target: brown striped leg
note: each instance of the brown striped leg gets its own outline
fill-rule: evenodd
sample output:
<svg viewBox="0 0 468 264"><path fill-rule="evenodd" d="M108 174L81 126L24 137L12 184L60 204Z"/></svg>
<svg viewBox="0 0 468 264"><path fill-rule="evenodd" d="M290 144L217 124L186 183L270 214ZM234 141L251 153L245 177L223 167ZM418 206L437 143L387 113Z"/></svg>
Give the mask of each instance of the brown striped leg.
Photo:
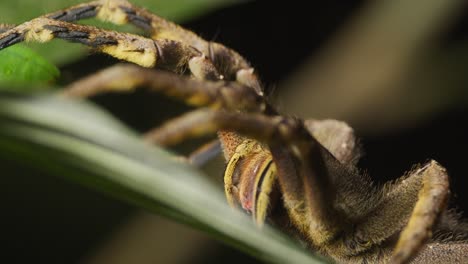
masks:
<svg viewBox="0 0 468 264"><path fill-rule="evenodd" d="M72 42L80 43L90 47L95 50L145 67L161 67L178 73L183 72L186 67L195 77L202 80L206 79L215 80L221 79L221 75L217 71L214 65L200 52L194 48L178 41L163 39L155 40L149 39L136 35L99 29L91 26L83 25L79 25L67 22L41 17L19 25L0 34L0 50L20 42L25 41L46 42L56 38Z"/></svg>
<svg viewBox="0 0 468 264"><path fill-rule="evenodd" d="M206 41L194 33L160 17L142 8L137 7L125 0L98 0L74 6L42 16L43 17L56 20L71 22L94 17L99 19L117 24L123 24L130 23L144 30L149 33L153 39L171 39L189 46L193 47L208 57L211 62L209 64L213 63L220 73L216 78L224 79L232 81L235 80L254 89L258 94L262 95L262 90L260 82L253 69L250 65L241 55L219 43ZM204 65L198 67L204 68Z"/></svg>

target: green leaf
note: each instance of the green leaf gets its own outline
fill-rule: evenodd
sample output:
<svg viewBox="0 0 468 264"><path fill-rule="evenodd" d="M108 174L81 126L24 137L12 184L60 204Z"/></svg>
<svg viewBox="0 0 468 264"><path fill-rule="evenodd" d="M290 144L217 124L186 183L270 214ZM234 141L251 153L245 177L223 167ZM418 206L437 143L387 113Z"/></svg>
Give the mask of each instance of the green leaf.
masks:
<svg viewBox="0 0 468 264"><path fill-rule="evenodd" d="M183 22L201 15L220 7L235 4L243 1L225 0L173 0L169 1L165 0L131 0L131 2L138 6L143 7L161 16L177 22ZM78 4L88 2L84 0L18 0L16 1L0 1L0 24L19 24L45 14L52 12ZM56 64L61 65L71 62L86 54L86 50L83 46L76 44L70 44L63 41L54 41L44 44L35 44L31 46L50 61Z"/></svg>
<svg viewBox="0 0 468 264"><path fill-rule="evenodd" d="M177 161L166 151L146 144L132 131L104 112L87 103L68 100L52 97L36 97L2 92L0 96L0 156L29 163L62 177L85 185L154 212L162 214L206 231L221 240L270 263L323 263L323 260L312 256L296 243L267 225L261 230L255 227L251 219L245 215L229 208L219 188L211 183L197 169Z"/></svg>
<svg viewBox="0 0 468 264"><path fill-rule="evenodd" d="M53 81L58 77L60 73L57 67L29 48L20 45L16 45L0 52L0 82L13 82L38 84L45 83L49 83Z"/></svg>

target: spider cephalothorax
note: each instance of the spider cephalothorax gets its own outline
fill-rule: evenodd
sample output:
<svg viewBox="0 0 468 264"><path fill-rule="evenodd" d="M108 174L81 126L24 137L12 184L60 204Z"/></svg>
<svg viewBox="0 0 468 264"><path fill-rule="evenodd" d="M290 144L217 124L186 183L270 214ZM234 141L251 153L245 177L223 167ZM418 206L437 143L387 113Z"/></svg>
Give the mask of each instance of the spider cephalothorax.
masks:
<svg viewBox="0 0 468 264"><path fill-rule="evenodd" d="M44 42L57 38L86 45L97 51L140 65L116 65L72 84L63 91L64 96L88 97L101 92L125 92L140 87L161 92L201 108L171 120L145 135L147 140L163 145L175 144L191 137L217 132L227 163L225 175L225 189L228 201L233 207L240 207L249 212L260 226L267 220L308 243L310 248L343 263L405 263L411 261L419 263L468 263L468 228L446 206L449 190L448 177L444 168L434 161L418 167L400 179L381 188L373 186L369 178L359 173L355 166L360 154L352 129L343 122L332 120L302 120L279 115L263 96L262 88L254 71L246 60L234 51L218 43L205 41L193 33L123 0L97 0L45 15L17 26L1 26L0 50L25 40ZM71 23L91 16L118 24L130 23L146 31L151 38L106 30ZM219 145L213 144L191 157L197 161Z"/></svg>

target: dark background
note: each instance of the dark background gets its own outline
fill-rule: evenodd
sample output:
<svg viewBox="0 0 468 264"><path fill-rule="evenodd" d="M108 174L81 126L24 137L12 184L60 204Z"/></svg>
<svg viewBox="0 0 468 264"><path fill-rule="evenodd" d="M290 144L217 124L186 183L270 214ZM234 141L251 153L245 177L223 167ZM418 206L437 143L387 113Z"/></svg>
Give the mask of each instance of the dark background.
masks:
<svg viewBox="0 0 468 264"><path fill-rule="evenodd" d="M8 263L77 263L88 255L111 233L131 216L135 208L95 192L37 171L9 162L1 161L0 168L2 179L0 198L1 218L0 259L9 259ZM215 40L233 48L250 60L269 90L290 73L295 71L304 60L322 47L326 42L347 20L354 11L362 5L362 1L334 1L298 2L253 1L216 11L185 24L206 39ZM452 182L452 205L457 205L460 210L467 211L468 205L466 170L466 150L468 146L468 118L466 105L457 105L435 115L431 119L412 127L373 135L357 132L364 147L365 155L360 164L379 183L398 177L411 168L412 164L424 162L431 158L436 159L448 169ZM161 119L186 109L173 101L141 92L131 95L113 95L101 96L94 99L116 114L116 116L136 129L143 131L153 126ZM257 263L256 261L220 244L215 244L208 254L200 254L190 263L229 262ZM112 58L94 55L64 68L64 76L81 76L115 62ZM465 39L467 35L468 13L465 9L464 14L450 30L443 33L440 46ZM153 109L174 109L163 114Z"/></svg>

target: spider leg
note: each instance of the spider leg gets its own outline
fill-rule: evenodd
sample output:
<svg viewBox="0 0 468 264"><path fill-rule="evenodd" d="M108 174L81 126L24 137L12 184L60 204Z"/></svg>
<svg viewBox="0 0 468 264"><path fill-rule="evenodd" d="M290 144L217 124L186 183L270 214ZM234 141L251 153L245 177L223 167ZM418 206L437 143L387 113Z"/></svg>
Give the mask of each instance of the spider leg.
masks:
<svg viewBox="0 0 468 264"><path fill-rule="evenodd" d="M374 245L378 245L389 238L397 234L403 229L401 233L396 247L393 253L391 263L406 263L411 260L422 246L426 240L430 238L432 228L440 213L444 210L449 191L448 176L444 168L440 166L437 162L432 161L420 168L415 170L395 183L386 186L380 201L375 201L377 205L357 224L354 236L353 249L358 253L370 248Z"/></svg>
<svg viewBox="0 0 468 264"><path fill-rule="evenodd" d="M268 110L269 108L263 98L258 95L250 88L239 84L235 82L217 81L201 81L163 71L142 68L135 65L127 64L118 64L83 79L77 81L66 87L62 94L68 97L87 97L106 92L129 92L139 87L143 87L151 91L160 92L168 96L181 99L190 105L197 106L208 106L215 108L261 112Z"/></svg>
<svg viewBox="0 0 468 264"><path fill-rule="evenodd" d="M257 93L262 94L261 85L258 78L250 64L239 54L235 51L219 43L207 41L200 37L194 33L156 15L142 8L137 7L125 0L99 0L74 6L60 11L54 12L44 16L51 19L71 22L86 18L96 17L101 20L119 24L131 23L149 33L153 39L168 39L184 43L195 48L202 53L205 54L221 73L222 78L229 80L235 80L242 84L246 85L255 89Z"/></svg>
<svg viewBox="0 0 468 264"><path fill-rule="evenodd" d="M145 133L144 138L147 142L164 146L168 146L175 145L183 141L188 138L193 138L200 137L206 134L207 128L200 128L200 130L197 130L197 125L200 119L201 118L206 115L207 108L200 108L197 109L181 115L181 116L171 119L160 126ZM213 131L210 128L209 131Z"/></svg>
<svg viewBox="0 0 468 264"><path fill-rule="evenodd" d="M174 75L166 72L146 70L134 65L128 64L120 64L110 67L73 83L62 91L61 95L68 97L90 97L105 92L129 92L136 88L145 84L147 88L183 98L190 103L200 104L217 105L216 98L216 89L223 89L221 85L207 82L202 83L198 81ZM178 118L171 119L162 126L145 133L145 140L152 143L162 145L171 145L171 137L169 135L175 131L183 124L191 121L186 118L190 118L191 114L185 114ZM220 152L221 148L218 139L197 150L188 157L188 162L199 166ZM193 99L198 90L202 93L209 93L205 96L210 100ZM148 86L148 81L153 84Z"/></svg>
<svg viewBox="0 0 468 264"><path fill-rule="evenodd" d="M259 95L263 95L260 82L252 67L242 56L235 51L219 43L207 41L198 36L194 33L156 15L142 8L137 7L125 0L99 0L85 3L47 14L37 19L32 20L23 24L29 24L30 29L22 27L24 31L31 29L42 31L42 34L30 34L25 36L19 32L10 32L9 36L0 35L0 49L22 41L29 36L27 40L46 41L53 37L48 30L40 30L41 22L52 24L48 19L66 22L73 22L83 19L94 17L104 21L108 21L117 24L123 24L130 23L150 33L153 39L179 44L175 46L188 46L184 47L171 48L172 51L181 52L191 47L199 52L199 58L192 62L191 70L198 79L219 79L234 80L255 90ZM147 46L146 41L138 41L137 45L120 44L121 50L100 51L122 59L147 67L152 67L155 63L151 55L157 52ZM114 39L109 43L103 38L104 43L90 40L86 36L88 32L81 32L66 24L59 23L57 30L61 32L62 37L55 35L56 37L75 42L79 42L92 47L107 45L115 46ZM140 55L130 54L135 51L140 52L145 51L149 53L149 58L142 60ZM0 24L0 33L6 32L15 26ZM62 25L71 30L72 34L66 34L67 30ZM99 30L93 30L94 35L101 34ZM131 35L129 39L134 42L135 37ZM32 24L37 24L35 28ZM122 36L130 34L121 34Z"/></svg>
<svg viewBox="0 0 468 264"><path fill-rule="evenodd" d="M180 41L188 44L203 52L208 53L209 46L208 42L204 40L191 31L184 29L176 24L166 20L142 8L136 6L125 0L99 0L80 4L58 11L47 14L43 16L51 19L70 22L75 22L79 20L90 18L96 18L100 20L110 22L119 25L130 23L137 27L142 29L151 35L152 39L170 39Z"/></svg>
<svg viewBox="0 0 468 264"><path fill-rule="evenodd" d="M194 33L141 8L134 5L125 0L113 0L109 1L97 1L103 3L99 8L97 16L100 19L113 22L117 24L130 23L150 33L153 39L169 39L179 41L187 44L206 54L226 80L235 80L242 84L246 85L255 89L257 93L262 94L261 86L259 80L250 64L237 52L219 43L207 41L200 37Z"/></svg>
<svg viewBox="0 0 468 264"><path fill-rule="evenodd" d="M158 66L176 72L181 72L188 68L193 75L199 79L217 80L222 79L222 77L207 57L194 48L178 41L163 39L157 40L153 40L132 34L108 31L85 25L79 25L67 22L41 17L24 23L4 32L0 34L0 50L19 42L26 41L46 42L56 38L62 39L71 42L81 43L92 48L97 51L146 67L153 67Z"/></svg>
<svg viewBox="0 0 468 264"><path fill-rule="evenodd" d="M415 205L407 224L401 233L395 249L391 258L390 263L408 263L422 247L427 240L432 236L432 229L436 221L446 206L449 193L449 183L448 176L445 169L439 165L436 161L431 161L424 167L420 169L422 174L422 187L419 192L418 196L418 200Z"/></svg>
<svg viewBox="0 0 468 264"><path fill-rule="evenodd" d="M178 135L177 131L181 128L183 129L188 124L193 125L191 122L191 118L196 112L205 110L201 108L182 115L178 117L171 119L167 121L162 125L151 130L143 134L144 140L152 144L156 144L160 146L168 146L173 145L182 141L177 136L173 137L172 134ZM189 155L185 160L189 163L198 167L202 166L204 164L213 158L221 152L221 145L218 139L215 139L205 144L198 148ZM197 134L194 132L196 134L191 136L196 138Z"/></svg>
<svg viewBox="0 0 468 264"><path fill-rule="evenodd" d="M107 92L130 92L135 89L143 87L152 91L161 92L166 95L182 99L189 104L197 106L209 106L213 108L236 109L242 109L247 111L262 112L268 107L261 97L254 92L251 88L230 82L220 81L200 81L166 72L146 69L130 64L120 64L104 69L97 73L72 83L61 92L61 96L84 98ZM178 118L173 119L161 127L147 133L146 140L158 144L171 145L171 133L178 131L178 125L190 123L190 114L186 114ZM192 157L192 160L205 159L203 154ZM229 146L222 146L225 152L229 150ZM241 137L235 136L235 140ZM171 127L176 127L176 129L171 129ZM227 134L232 132L224 132Z"/></svg>

